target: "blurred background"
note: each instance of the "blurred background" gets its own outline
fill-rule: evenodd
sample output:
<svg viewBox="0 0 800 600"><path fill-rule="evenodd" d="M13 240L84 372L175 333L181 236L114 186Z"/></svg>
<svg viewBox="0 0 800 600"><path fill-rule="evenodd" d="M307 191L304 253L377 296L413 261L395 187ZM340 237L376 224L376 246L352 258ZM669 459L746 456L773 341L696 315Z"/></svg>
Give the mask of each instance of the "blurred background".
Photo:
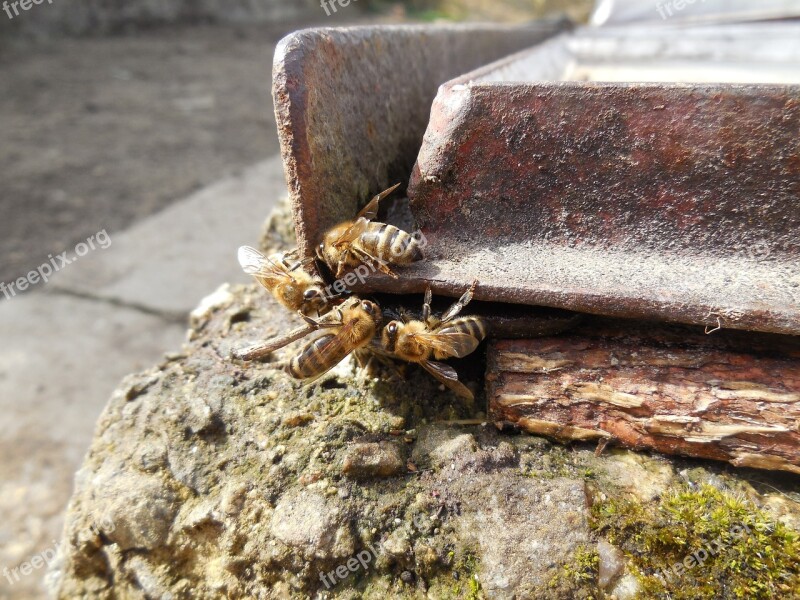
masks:
<svg viewBox="0 0 800 600"><path fill-rule="evenodd" d="M286 33L302 27L356 24L486 20L521 22L564 11L577 21L586 21L592 5L588 0L356 0L328 15L318 0L141 0L43 1L37 5L27 0L0 5L0 281L0 414L0 598L45 598L46 564L21 577L10 572L37 556L50 557L60 538L63 512L71 492L74 475L88 447L98 415L123 376L156 365L167 351L180 351L188 315L201 299L225 281L247 281L235 260L238 245L256 243L271 208L286 195L270 90L274 46ZM48 263L54 268L48 282L30 275ZM70 265L57 258L65 252Z"/></svg>

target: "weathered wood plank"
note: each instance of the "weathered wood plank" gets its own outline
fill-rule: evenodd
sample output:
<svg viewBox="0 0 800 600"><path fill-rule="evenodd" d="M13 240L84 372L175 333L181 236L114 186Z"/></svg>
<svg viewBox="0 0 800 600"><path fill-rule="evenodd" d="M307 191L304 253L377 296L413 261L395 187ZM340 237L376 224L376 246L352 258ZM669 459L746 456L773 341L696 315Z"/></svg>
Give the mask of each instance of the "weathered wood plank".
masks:
<svg viewBox="0 0 800 600"><path fill-rule="evenodd" d="M512 423L529 432L563 440L603 440L634 449L650 449L665 453L728 461L734 465L788 471L800 474L800 338L723 332L708 336L677 326L595 321L563 336L524 340L493 341L488 350L487 385L490 417L497 423Z"/></svg>

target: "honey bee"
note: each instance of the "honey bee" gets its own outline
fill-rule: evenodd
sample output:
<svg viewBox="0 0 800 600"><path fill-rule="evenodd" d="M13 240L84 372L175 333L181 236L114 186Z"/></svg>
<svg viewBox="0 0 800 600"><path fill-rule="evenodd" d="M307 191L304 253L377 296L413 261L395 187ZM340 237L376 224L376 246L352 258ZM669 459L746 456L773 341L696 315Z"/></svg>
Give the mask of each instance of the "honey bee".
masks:
<svg viewBox="0 0 800 600"><path fill-rule="evenodd" d="M461 358L473 352L486 336L486 324L481 318L472 316L456 318L462 309L471 301L477 282L476 280L469 289L439 318L432 316L430 307L432 296L430 288L426 291L421 320L404 321L392 320L384 328L381 335L381 344L384 351L393 357L418 364L434 377L458 395L468 399L474 398L472 392L461 383L455 370L448 365L436 361L453 357Z"/></svg>
<svg viewBox="0 0 800 600"><path fill-rule="evenodd" d="M324 235L323 240L317 249L317 257L328 266L335 277L340 278L345 270L355 268L362 264L371 265L386 274L396 278L389 266L395 265L404 266L423 258L422 247L418 238L392 225L371 221L376 217L380 201L396 189L400 183L375 196L359 213L353 221L346 221L332 228Z"/></svg>
<svg viewBox="0 0 800 600"><path fill-rule="evenodd" d="M299 353L291 359L286 370L295 379L313 379L322 375L341 361L349 354L362 348L370 343L375 336L382 319L382 313L379 306L373 302L353 297L335 309L336 318L326 318L318 322L319 328L329 328L330 332L326 332L307 343Z"/></svg>
<svg viewBox="0 0 800 600"><path fill-rule="evenodd" d="M250 274L269 291L279 303L292 311L297 311L306 316L323 314L330 309L323 282L318 276L310 274L302 268L301 262L293 258L293 253L279 253L268 257L252 247L242 245L238 252L238 260L244 272Z"/></svg>

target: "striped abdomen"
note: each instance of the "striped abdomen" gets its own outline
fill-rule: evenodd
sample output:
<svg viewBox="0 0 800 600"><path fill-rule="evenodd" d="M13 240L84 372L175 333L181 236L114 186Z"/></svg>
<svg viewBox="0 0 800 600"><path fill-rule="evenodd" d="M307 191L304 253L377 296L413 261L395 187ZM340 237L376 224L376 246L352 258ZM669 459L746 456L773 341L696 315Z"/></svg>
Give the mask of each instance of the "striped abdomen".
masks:
<svg viewBox="0 0 800 600"><path fill-rule="evenodd" d="M333 334L325 334L311 341L295 356L291 360L287 368L290 375L297 379L307 379L319 376L333 367L346 357L350 350L345 344L331 343L337 335Z"/></svg>
<svg viewBox="0 0 800 600"><path fill-rule="evenodd" d="M440 327L435 331L438 333L444 333L451 332L468 334L472 337L479 343L486 337L487 330L485 321L479 317L471 316L466 316L451 320ZM449 357L444 355L440 352L436 352L435 357L438 361ZM470 351L475 348L469 348Z"/></svg>
<svg viewBox="0 0 800 600"><path fill-rule="evenodd" d="M359 242L365 252L389 264L406 265L422 259L423 255L419 242L416 237L392 225L377 222L373 222L368 225L367 229L361 236Z"/></svg>
<svg viewBox="0 0 800 600"><path fill-rule="evenodd" d="M471 335L481 342L487 334L486 324L482 318L474 316L466 316L454 319L446 323L437 330L440 331L455 331Z"/></svg>

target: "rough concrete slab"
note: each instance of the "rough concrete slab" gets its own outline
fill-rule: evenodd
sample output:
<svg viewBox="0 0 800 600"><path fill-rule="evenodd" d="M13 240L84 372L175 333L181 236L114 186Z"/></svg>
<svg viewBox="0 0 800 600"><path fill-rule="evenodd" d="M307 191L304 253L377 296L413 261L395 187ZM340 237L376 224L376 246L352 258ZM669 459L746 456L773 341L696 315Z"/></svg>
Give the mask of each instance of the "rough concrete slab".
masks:
<svg viewBox="0 0 800 600"><path fill-rule="evenodd" d="M61 534L62 513L71 492L73 475L91 441L95 422L113 389L125 374L147 368L168 350L179 349L186 332L182 324L114 305L55 294L37 293L0 302L0 320L4 341L0 349L0 413L4 416L0 433L0 512L4 517L0 523L0 567L14 568L53 546ZM41 568L10 584L6 577L0 578L0 598L43 598L41 582L45 569Z"/></svg>
<svg viewBox="0 0 800 600"><path fill-rule="evenodd" d="M71 267L58 274L51 286L75 294L118 302L173 316L184 315L195 307L198 301L224 281L245 283L251 280L241 270L236 257L237 248L244 244L255 245L261 228L276 201L286 196L282 163L278 156L257 164L204 189L112 238L112 244L108 249L91 253L80 260L80 268Z"/></svg>

